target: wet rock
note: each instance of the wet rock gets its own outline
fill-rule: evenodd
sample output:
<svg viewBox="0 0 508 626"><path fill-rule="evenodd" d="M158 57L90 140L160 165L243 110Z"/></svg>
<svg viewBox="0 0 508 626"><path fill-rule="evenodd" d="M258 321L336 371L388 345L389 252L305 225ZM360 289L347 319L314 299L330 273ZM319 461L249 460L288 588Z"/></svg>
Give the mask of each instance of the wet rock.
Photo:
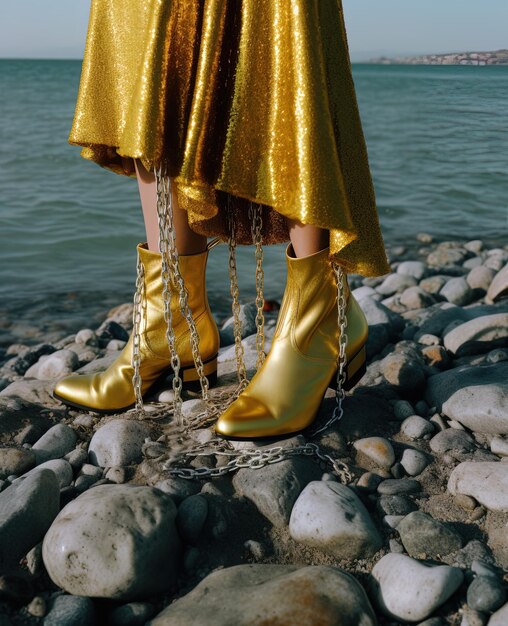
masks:
<svg viewBox="0 0 508 626"><path fill-rule="evenodd" d="M376 618L364 590L351 574L334 567L321 565L302 567L292 565L246 564L216 570L199 583L190 593L176 600L146 626L170 626L180 624L192 624L196 626L223 626L227 624L238 626L251 626L255 624L277 624L281 626L300 624L317 624L324 626L376 626Z"/></svg>
<svg viewBox="0 0 508 626"><path fill-rule="evenodd" d="M433 558L435 559L455 551L462 547L462 538L458 533L444 523L437 520L428 514L421 511L414 511L406 516L399 524L397 528L404 546L409 555L415 557Z"/></svg>
<svg viewBox="0 0 508 626"><path fill-rule="evenodd" d="M148 425L135 420L115 419L108 422L96 431L90 442L89 449L89 458L92 463L102 467L123 466L142 460L142 446L146 437L150 436L150 429Z"/></svg>
<svg viewBox="0 0 508 626"><path fill-rule="evenodd" d="M479 317L464 323L454 328L444 335L444 346L453 354L457 356L461 356L483 352L490 350L496 347L501 347L508 344L508 313L500 313L491 315Z"/></svg>
<svg viewBox="0 0 508 626"><path fill-rule="evenodd" d="M457 421L474 431L483 433L502 434L508 434L508 362L504 361L493 365L463 366L430 377L427 382L426 397L429 404L434 405L448 417Z"/></svg>
<svg viewBox="0 0 508 626"><path fill-rule="evenodd" d="M364 558L372 555L382 546L382 540L365 507L352 490L344 485L334 482L313 481L307 485L298 498L292 510L289 525L289 531L292 538L299 542L318 548L339 558Z"/></svg>
<svg viewBox="0 0 508 626"><path fill-rule="evenodd" d="M370 589L375 602L381 611L389 617L405 621L414 622L425 619L447 600L459 587L463 580L463 575L460 569L442 565L429 565L402 554L390 553L382 557L373 568Z"/></svg>
<svg viewBox="0 0 508 626"><path fill-rule="evenodd" d="M464 461L454 468L448 480L448 489L452 495L461 494L472 496L479 502L489 509L496 511L508 511L508 463L494 462L484 462Z"/></svg>
<svg viewBox="0 0 508 626"><path fill-rule="evenodd" d="M176 508L171 498L159 490L148 487L129 485L101 485L87 491L64 507L49 529L43 541L43 557L45 566L54 583L74 595L120 599L138 599L167 590L173 584L181 546L175 526Z"/></svg>
<svg viewBox="0 0 508 626"><path fill-rule="evenodd" d="M27 552L41 540L53 521L59 510L59 487L54 473L48 470L42 470L31 475L24 477L0 493L0 569L4 571L16 566L20 558L24 557Z"/></svg>

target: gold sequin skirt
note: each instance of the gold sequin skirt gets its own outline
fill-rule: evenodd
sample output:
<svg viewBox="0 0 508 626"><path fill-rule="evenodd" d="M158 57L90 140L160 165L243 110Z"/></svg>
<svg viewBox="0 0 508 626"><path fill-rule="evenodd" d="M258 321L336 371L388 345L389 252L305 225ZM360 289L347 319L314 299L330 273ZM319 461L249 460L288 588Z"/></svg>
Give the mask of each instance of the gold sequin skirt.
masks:
<svg viewBox="0 0 508 626"><path fill-rule="evenodd" d="M237 241L241 244L252 243L248 208L251 201L262 205L263 243L277 243L289 240L285 216L330 230L330 254L350 272L375 277L390 271L381 234L374 191L352 74L341 0L92 0L90 18L77 102L69 142L82 147L82 156L120 174L135 176L134 159L140 159L149 171L163 163L176 188L179 205L187 210L190 225L197 233L228 238L227 210L233 211Z"/></svg>

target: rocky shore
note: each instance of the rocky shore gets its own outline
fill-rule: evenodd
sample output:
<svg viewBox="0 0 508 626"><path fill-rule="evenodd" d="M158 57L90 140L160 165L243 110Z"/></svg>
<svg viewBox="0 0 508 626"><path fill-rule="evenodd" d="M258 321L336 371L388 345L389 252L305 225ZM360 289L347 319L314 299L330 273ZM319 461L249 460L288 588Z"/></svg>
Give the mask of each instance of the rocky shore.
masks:
<svg viewBox="0 0 508 626"><path fill-rule="evenodd" d="M367 375L347 394L342 420L312 440L321 450L348 467L353 479L344 484L330 466L313 457L296 456L255 469L245 467L216 477L186 479L170 476L160 459L164 457L163 431L171 420L150 419L150 409L171 398L169 387L147 399L148 419L140 421L127 414L106 416L65 408L50 395L55 381L70 372L99 371L115 360L131 332L132 305L126 302L110 310L101 326L35 345L11 344L0 357L0 626L22 625L195 626L315 625L362 626L412 624L423 626L504 626L508 622L508 248L491 248L480 240L436 243L422 232L416 252L400 245L389 250L393 273L381 278L350 277L350 284L369 321ZM234 389L235 353L230 322L222 327L218 386L211 396ZM255 305L245 304L242 311L245 356L249 375L255 368ZM188 466L214 468L225 465L219 453L191 457ZM334 393L328 389L316 423L326 422L334 408ZM188 416L203 407L198 396L186 395L183 410ZM202 427L191 434L195 443L206 444L212 431ZM300 434L277 444L289 448L311 440ZM266 322L267 349L276 322L271 315Z"/></svg>
<svg viewBox="0 0 508 626"><path fill-rule="evenodd" d="M386 57L384 56L373 59L369 62L384 64L439 65L508 65L508 49L501 49L495 51L461 52L412 56Z"/></svg>

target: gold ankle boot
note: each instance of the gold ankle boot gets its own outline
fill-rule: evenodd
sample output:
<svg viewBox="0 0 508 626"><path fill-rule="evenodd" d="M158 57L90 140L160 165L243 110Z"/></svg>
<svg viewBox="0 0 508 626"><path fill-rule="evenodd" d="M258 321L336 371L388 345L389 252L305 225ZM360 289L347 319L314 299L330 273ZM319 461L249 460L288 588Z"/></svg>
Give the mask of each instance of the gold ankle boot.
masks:
<svg viewBox="0 0 508 626"><path fill-rule="evenodd" d="M146 242L137 246L140 261L143 265L145 297L141 312L140 335L140 371L142 396L152 390L172 372L168 343L166 333L167 324L164 318L163 297L163 283L161 273L161 254L148 250ZM69 406L104 413L118 412L133 407L136 402L133 380L132 354L134 337L133 333L117 359L103 372L84 375L74 374L59 381L54 387L53 396ZM208 303L205 281L206 263L209 249L202 253L179 256L179 268L188 292L188 302L199 336L199 348L205 372L211 387L217 380L217 356L219 345L219 333ZM170 304L176 349L181 362L180 375L184 388L199 388L199 378L193 359L190 341L190 333L186 319L181 315L176 287L173 283Z"/></svg>
<svg viewBox="0 0 508 626"><path fill-rule="evenodd" d="M313 422L327 388L335 386L339 345L339 330L337 306L337 285L334 272L329 259L329 248L307 257L296 258L290 244L286 251L287 283L271 348L263 363L246 388L221 416L215 424L216 433L226 438L237 439L250 439L281 436L301 431ZM346 354L347 359L345 389L351 388L365 373L365 345L368 333L368 325L364 314L345 281L344 294L346 298L347 335Z"/></svg>

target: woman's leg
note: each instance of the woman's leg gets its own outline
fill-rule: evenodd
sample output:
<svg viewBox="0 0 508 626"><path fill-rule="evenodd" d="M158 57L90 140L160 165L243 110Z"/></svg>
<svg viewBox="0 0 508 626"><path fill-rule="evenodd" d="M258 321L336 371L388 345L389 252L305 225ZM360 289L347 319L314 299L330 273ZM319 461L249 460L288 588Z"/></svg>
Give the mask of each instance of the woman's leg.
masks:
<svg viewBox="0 0 508 626"><path fill-rule="evenodd" d="M153 173L146 170L141 161L135 160L136 171L149 250L159 252L159 231L157 209L157 198L155 177ZM172 190L173 219L175 228L177 250L180 255L189 255L203 252L206 248L207 238L194 232L188 225L187 212L178 206L176 195Z"/></svg>
<svg viewBox="0 0 508 626"><path fill-rule="evenodd" d="M296 257L305 257L320 251L329 246L329 231L312 225L305 225L298 221L287 218L289 232L291 241Z"/></svg>

